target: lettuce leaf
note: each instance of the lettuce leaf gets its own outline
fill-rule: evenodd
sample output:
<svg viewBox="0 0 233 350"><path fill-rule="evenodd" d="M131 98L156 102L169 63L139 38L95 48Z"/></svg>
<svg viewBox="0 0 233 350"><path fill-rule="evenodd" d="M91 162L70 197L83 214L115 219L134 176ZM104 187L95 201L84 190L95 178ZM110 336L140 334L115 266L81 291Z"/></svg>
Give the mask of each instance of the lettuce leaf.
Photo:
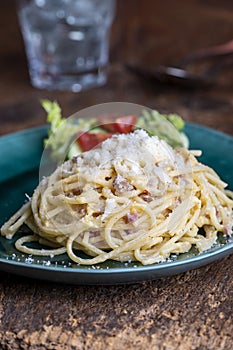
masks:
<svg viewBox="0 0 233 350"><path fill-rule="evenodd" d="M185 125L185 123L179 115L175 114L160 114L157 110L147 111L149 110L144 110L141 117L139 117L136 126L137 128L141 128L148 132L148 134L152 136L155 135L164 140L174 148L183 147L188 148L189 142L187 136L183 133L183 129Z"/></svg>
<svg viewBox="0 0 233 350"><path fill-rule="evenodd" d="M78 131L87 131L92 128L96 126L96 121L94 118L90 119L81 119L77 120L73 118L63 118L60 106L56 101L50 101L45 99L41 101L41 104L47 113L47 122L50 123L50 128L48 131L48 137L44 141L46 148L50 148L51 155L52 159L56 160L64 159L67 155L71 144L76 137Z"/></svg>

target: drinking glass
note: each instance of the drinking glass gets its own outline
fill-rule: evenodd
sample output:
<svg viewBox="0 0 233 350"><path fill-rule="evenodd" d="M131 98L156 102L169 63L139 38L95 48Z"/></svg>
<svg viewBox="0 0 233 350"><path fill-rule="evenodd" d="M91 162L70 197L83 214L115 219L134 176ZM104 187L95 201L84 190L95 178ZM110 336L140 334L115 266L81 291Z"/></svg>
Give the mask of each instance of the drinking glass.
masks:
<svg viewBox="0 0 233 350"><path fill-rule="evenodd" d="M107 69L109 57L109 34L115 11L115 0L20 0L18 11L20 26L22 31L28 62L31 81L33 86L41 89L58 90L70 90L75 92L85 89L102 85L106 82L107 76Z"/></svg>

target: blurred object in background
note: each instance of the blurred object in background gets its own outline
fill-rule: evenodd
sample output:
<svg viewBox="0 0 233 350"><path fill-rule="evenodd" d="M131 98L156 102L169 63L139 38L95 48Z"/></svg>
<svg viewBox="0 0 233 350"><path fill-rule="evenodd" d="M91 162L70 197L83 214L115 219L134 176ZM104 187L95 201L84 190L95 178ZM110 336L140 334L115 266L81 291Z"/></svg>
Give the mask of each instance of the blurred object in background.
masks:
<svg viewBox="0 0 233 350"><path fill-rule="evenodd" d="M224 68L232 66L233 62L233 40L226 43L206 48L201 49L192 53L180 60L180 62L173 66L157 65L149 67L148 64L137 65L129 63L125 65L129 70L145 80L153 80L154 82L169 85L174 85L180 87L199 88L211 86L217 82L215 78L221 71ZM196 67L196 64L209 59L215 59L220 57L222 59L218 62L213 64L202 72L196 72L191 70L189 65L193 63Z"/></svg>
<svg viewBox="0 0 233 350"><path fill-rule="evenodd" d="M107 72L109 48L109 34L115 11L115 0L19 0L19 19L24 40L28 61L30 77L33 86L41 89L56 90L69 90L74 92L103 85L106 81L107 77Z"/></svg>

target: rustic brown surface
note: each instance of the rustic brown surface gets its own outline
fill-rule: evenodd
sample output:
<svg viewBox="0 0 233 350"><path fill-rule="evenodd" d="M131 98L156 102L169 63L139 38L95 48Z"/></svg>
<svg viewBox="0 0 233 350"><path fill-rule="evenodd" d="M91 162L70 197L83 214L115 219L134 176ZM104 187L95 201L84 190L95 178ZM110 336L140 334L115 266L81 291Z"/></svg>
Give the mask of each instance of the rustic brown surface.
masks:
<svg viewBox="0 0 233 350"><path fill-rule="evenodd" d="M233 331L232 308L233 292L232 271L233 255L210 265L173 277L146 283L124 286L96 287L63 285L27 279L0 272L0 349L62 349L98 350L107 349L135 349L188 350L217 349L230 350L233 346ZM203 0L181 1L163 0L119 0L117 16L113 28L111 42L111 63L108 83L104 87L80 93L39 91L31 87L28 76L25 55L14 9L14 1L0 1L0 118L1 122L0 133L4 134L45 123L45 117L39 103L40 99L45 97L58 100L67 116L80 109L98 103L113 101L126 101L146 105L160 110L180 113L187 120L214 128L233 135L233 85L232 66L224 70L218 80L218 85L208 90L187 91L183 89L167 88L143 82L125 70L123 63L130 61L151 63L174 63L190 51L199 48L221 43L232 39L233 31L233 14L232 1Z"/></svg>

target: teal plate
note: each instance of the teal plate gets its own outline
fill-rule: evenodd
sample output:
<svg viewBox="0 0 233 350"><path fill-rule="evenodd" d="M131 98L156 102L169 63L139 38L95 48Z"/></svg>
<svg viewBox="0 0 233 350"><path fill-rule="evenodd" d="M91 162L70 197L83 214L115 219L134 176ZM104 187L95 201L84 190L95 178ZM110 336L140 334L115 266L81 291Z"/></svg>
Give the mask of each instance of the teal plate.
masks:
<svg viewBox="0 0 233 350"><path fill-rule="evenodd" d="M173 275L208 264L233 252L233 236L227 240L222 237L217 244L207 251L200 254L194 251L174 257L164 263L155 264L148 266L143 266L137 263L124 263L109 261L93 266L80 266L71 262L65 254L60 256L49 259L35 256L29 256L16 251L14 244L14 240L8 240L0 236L0 270L19 275L33 278L64 283L98 285L96 284L110 285L124 283L134 283L142 281L151 280ZM26 194L31 195L38 182L40 160L43 149L43 140L47 132L46 126L4 136L0 138L1 159L0 164L0 226L22 205ZM207 128L187 123L186 132L190 139L190 148L203 150L203 154L200 160L215 169L224 181L229 184L229 188L233 189L233 138L229 136Z"/></svg>

